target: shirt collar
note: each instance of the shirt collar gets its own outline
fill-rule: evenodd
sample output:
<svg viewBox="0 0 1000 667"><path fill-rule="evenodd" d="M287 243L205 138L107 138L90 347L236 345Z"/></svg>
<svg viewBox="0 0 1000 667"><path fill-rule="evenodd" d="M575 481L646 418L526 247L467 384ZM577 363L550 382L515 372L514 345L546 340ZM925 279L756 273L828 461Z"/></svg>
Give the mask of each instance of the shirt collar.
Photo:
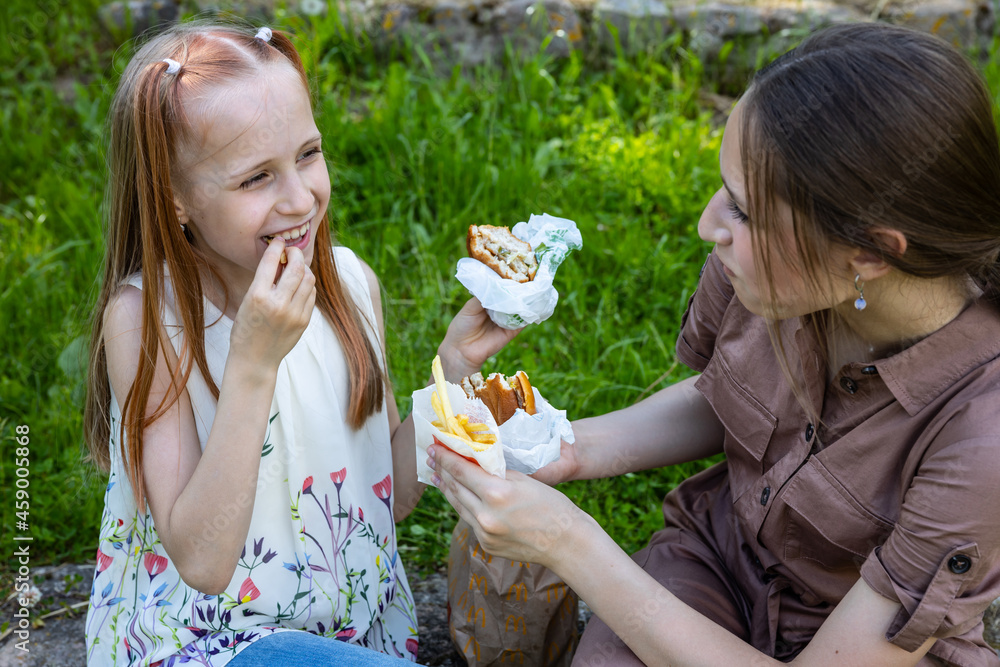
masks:
<svg viewBox="0 0 1000 667"><path fill-rule="evenodd" d="M875 366L881 378L908 414L912 417L965 375L1000 355L1000 311L985 298L976 300L948 324L899 353L866 365Z"/></svg>

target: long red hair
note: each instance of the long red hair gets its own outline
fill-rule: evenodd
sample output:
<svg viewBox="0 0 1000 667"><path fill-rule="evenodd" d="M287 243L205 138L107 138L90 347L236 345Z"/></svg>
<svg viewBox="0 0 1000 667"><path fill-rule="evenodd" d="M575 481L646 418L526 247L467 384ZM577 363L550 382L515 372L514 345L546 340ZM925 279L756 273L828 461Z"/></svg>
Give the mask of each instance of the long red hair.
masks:
<svg viewBox="0 0 1000 667"><path fill-rule="evenodd" d="M249 77L269 65L286 61L296 69L307 91L310 85L300 57L289 37L275 30L268 42L255 37L253 28L224 24L187 23L177 25L153 38L139 50L124 71L109 112L108 186L106 193L106 249L102 284L92 323L88 385L84 419L90 459L105 471L110 468L110 389L104 340L104 313L130 275L142 272L142 351L133 383L124 399L118 397L123 412L117 442L138 506L145 504L145 488L142 474L144 429L164 414L178 399L195 363L217 400L220 391L208 371L203 335L187 335L176 366L169 365L173 388L150 416L146 416L157 356L170 343L159 315L164 293L165 271L169 273L175 296L175 310L186 332L205 331L201 274L208 271L221 283L221 278L183 231L176 213L171 178L177 144L190 129L184 114L183 100L205 96L219 83ZM350 392L349 425L356 429L383 406L387 379L380 352L369 333L373 325L361 312L340 280L335 263L327 216L317 228L311 271L316 275L317 306L330 323L344 348L349 374ZM167 57L181 64L177 74L167 74Z"/></svg>

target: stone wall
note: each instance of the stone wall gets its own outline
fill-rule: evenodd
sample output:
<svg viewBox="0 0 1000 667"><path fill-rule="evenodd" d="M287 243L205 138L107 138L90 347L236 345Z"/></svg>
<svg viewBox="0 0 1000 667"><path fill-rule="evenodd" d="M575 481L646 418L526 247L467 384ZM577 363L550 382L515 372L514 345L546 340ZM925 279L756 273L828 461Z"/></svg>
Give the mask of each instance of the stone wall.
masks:
<svg viewBox="0 0 1000 667"><path fill-rule="evenodd" d="M884 20L937 34L957 46L981 51L995 35L998 0L734 0L727 2L715 0L331 0L289 0L280 4L286 12L308 16L324 15L332 11L362 39L381 49L416 43L441 63L473 65L500 61L507 42L519 53L535 54L543 48L553 56L565 56L575 50L597 55L613 53L617 42L627 51L648 48L677 36L708 65L725 61L738 65L755 62L760 50L780 52L812 30L827 24L854 21ZM182 10L199 12L222 10L263 20L275 16L276 0L123 0L105 5L101 11L103 22L117 32L124 29L126 15L130 16L136 32L159 20L177 18Z"/></svg>

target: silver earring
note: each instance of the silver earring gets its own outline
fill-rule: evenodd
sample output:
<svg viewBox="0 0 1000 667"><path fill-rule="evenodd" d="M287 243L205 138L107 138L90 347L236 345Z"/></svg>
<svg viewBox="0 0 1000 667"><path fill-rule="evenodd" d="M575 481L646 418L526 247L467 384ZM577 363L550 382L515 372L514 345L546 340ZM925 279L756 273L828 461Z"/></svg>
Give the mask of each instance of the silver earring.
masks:
<svg viewBox="0 0 1000 667"><path fill-rule="evenodd" d="M859 287L860 274L856 274L854 281L855 289L859 292L859 297L855 301L854 305L856 309L860 311L865 309L867 305L866 301L863 294L863 282Z"/></svg>

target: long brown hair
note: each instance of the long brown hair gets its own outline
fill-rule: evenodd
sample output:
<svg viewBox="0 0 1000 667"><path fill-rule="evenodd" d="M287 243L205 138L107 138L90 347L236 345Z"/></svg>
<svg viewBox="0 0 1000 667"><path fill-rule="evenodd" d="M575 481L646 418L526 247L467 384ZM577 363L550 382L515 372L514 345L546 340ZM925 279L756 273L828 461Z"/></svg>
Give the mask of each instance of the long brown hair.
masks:
<svg viewBox="0 0 1000 667"><path fill-rule="evenodd" d="M839 244L872 252L903 273L924 278L972 279L987 294L997 298L1000 279L1000 150L991 97L983 79L962 54L937 37L886 23L840 25L819 31L757 73L742 100L741 155L755 256L775 300L776 292L770 261L777 255L790 262L793 252L815 288L832 276L823 266L829 248ZM785 201L792 210L794 248L769 245L766 240L777 238L777 201ZM907 249L902 255L880 245L876 227L898 230L907 238ZM813 322L829 322L830 313L820 313ZM779 336L774 336L781 361L784 357Z"/></svg>
<svg viewBox="0 0 1000 667"><path fill-rule="evenodd" d="M126 67L112 102L108 120L108 184L106 192L106 250L102 283L92 325L87 398L84 417L90 459L105 471L110 467L110 389L104 340L104 316L129 275L142 272L142 347L135 379L123 401L119 438L120 452L139 506L146 499L142 473L143 430L167 411L179 397L195 363L217 400L220 391L208 371L203 335L187 335L176 367L170 366L172 389L149 417L145 417L158 353L170 344L159 315L164 296L165 269L169 274L175 295L175 308L186 332L204 332L203 290L200 277L206 271L222 284L221 277L183 231L175 210L171 177L178 143L190 129L184 115L184 100L206 96L218 83L246 78L275 63L287 62L295 68L308 91L310 85L300 57L289 37L275 30L269 41L255 38L253 27L196 22L177 25L147 41ZM387 382L381 354L367 332L374 326L361 312L338 277L326 215L317 229L311 271L316 275L316 305L331 324L345 351L350 387L349 425L358 429L369 416L381 410ZM181 64L178 74L167 74L167 57Z"/></svg>

